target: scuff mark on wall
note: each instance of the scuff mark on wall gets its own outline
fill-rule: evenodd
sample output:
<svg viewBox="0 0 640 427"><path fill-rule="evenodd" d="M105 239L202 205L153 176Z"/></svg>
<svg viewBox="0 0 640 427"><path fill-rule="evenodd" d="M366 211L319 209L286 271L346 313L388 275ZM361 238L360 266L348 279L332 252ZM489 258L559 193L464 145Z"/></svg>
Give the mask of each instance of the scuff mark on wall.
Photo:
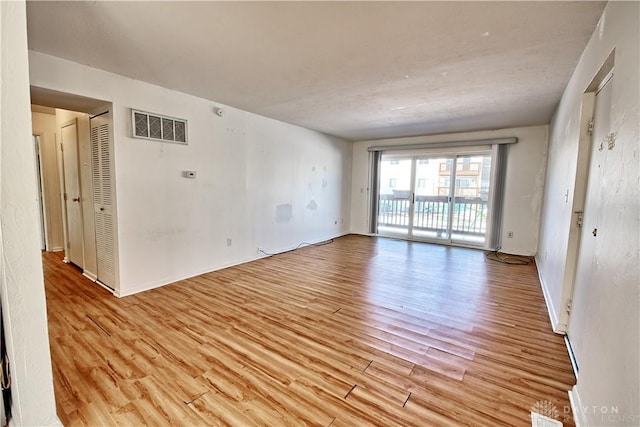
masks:
<svg viewBox="0 0 640 427"><path fill-rule="evenodd" d="M276 222L286 222L290 221L293 217L292 212L292 205L290 204L284 204L280 205L276 205Z"/></svg>
<svg viewBox="0 0 640 427"><path fill-rule="evenodd" d="M314 201L316 200L312 200L307 204L306 208L312 211L313 211L317 210L318 206L318 204Z"/></svg>

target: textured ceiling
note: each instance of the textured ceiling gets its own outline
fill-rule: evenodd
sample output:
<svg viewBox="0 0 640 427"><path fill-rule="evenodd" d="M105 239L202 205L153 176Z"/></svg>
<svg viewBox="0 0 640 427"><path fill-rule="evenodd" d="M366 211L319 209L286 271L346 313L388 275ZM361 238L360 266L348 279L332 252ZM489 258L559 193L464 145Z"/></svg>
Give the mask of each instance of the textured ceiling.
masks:
<svg viewBox="0 0 640 427"><path fill-rule="evenodd" d="M31 49L222 103L265 116L350 139L355 140L548 124L563 90L603 10L602 2L171 2L27 2L29 47Z"/></svg>

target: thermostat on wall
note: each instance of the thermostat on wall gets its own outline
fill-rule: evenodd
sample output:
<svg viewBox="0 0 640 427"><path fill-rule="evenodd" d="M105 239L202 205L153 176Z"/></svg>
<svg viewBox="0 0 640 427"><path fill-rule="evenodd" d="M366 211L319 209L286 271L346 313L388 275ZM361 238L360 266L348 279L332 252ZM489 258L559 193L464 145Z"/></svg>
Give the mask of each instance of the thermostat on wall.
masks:
<svg viewBox="0 0 640 427"><path fill-rule="evenodd" d="M196 171L192 171L186 170L188 171L183 171L183 175L185 178L194 179L196 178Z"/></svg>

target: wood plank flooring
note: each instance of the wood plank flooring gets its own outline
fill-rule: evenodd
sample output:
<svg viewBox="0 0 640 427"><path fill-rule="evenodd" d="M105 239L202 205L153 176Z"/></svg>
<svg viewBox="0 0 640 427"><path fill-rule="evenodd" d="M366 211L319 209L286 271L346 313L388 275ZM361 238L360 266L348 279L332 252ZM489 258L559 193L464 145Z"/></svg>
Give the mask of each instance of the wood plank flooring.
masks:
<svg viewBox="0 0 640 427"><path fill-rule="evenodd" d="M558 410L558 418L567 426L574 426L566 392L575 382L562 337L552 333L534 265L510 266L487 260L483 251L360 236L346 236L326 245L306 248L193 278L120 300L84 277L73 267L62 263L60 254L43 254L50 338L58 416L66 426L206 425L261 426L531 426L530 409L535 404Z"/></svg>

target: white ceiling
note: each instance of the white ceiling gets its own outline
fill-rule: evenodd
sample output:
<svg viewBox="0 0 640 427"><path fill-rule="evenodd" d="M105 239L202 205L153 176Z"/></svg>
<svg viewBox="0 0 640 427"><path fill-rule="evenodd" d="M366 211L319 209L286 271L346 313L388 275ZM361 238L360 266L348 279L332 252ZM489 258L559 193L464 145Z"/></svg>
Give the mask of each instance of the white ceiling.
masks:
<svg viewBox="0 0 640 427"><path fill-rule="evenodd" d="M546 124L549 120L604 7L600 2L165 2L27 2L29 48L102 69L348 139L356 140Z"/></svg>

